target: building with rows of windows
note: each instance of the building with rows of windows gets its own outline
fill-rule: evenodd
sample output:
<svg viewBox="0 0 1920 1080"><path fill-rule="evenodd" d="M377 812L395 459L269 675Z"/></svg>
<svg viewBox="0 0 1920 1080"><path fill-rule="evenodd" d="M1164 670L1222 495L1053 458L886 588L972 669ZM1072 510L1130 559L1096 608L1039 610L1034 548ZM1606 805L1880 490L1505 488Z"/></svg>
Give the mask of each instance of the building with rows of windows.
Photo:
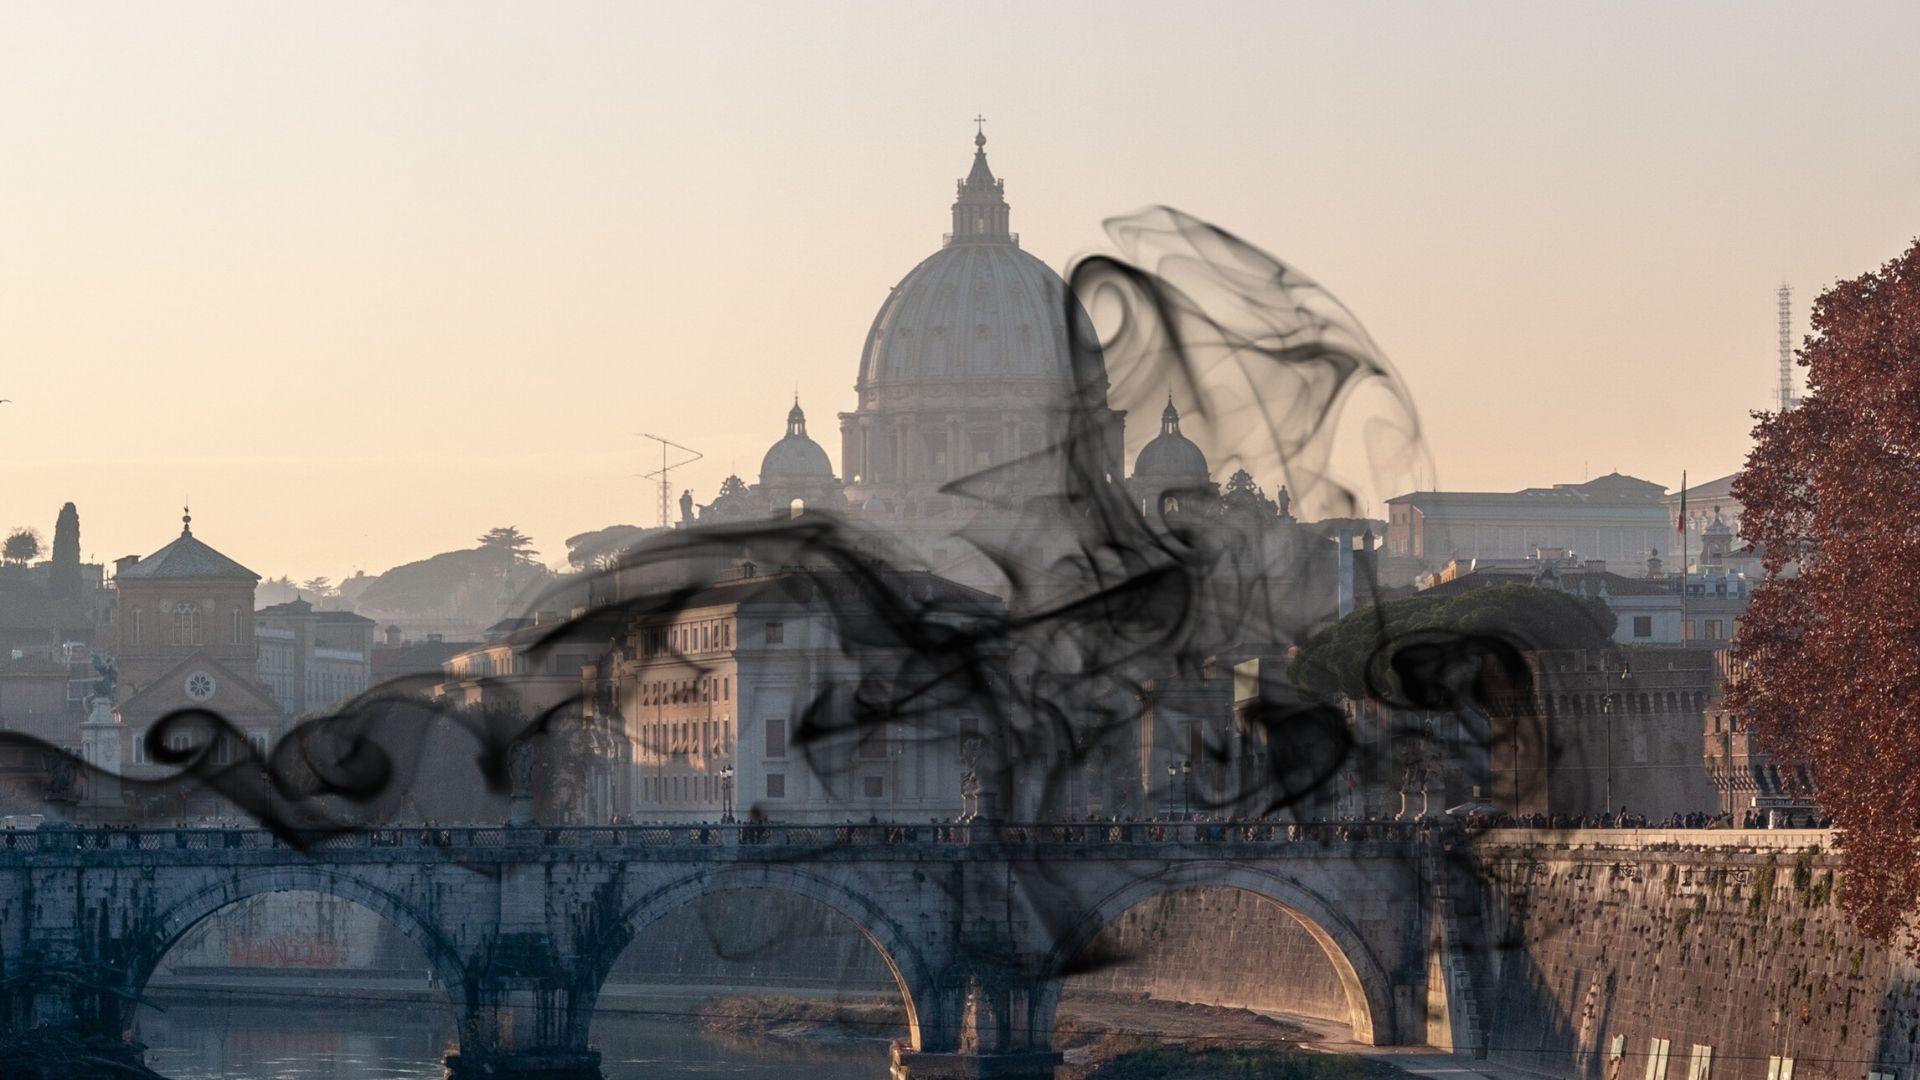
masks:
<svg viewBox="0 0 1920 1080"><path fill-rule="evenodd" d="M310 602L298 597L292 601L263 608L254 614L255 636L258 648L257 680L270 690L287 718L295 717L338 704L366 691L370 682L375 621L349 611L316 610Z"/></svg>
<svg viewBox="0 0 1920 1080"><path fill-rule="evenodd" d="M615 812L645 820L714 820L758 816L777 821L951 820L965 811L992 815L1005 795L989 730L1005 712L1005 677L983 687L923 668L924 650L899 632L922 619L989 618L1002 609L997 598L922 571L880 571L871 576L788 568L766 573L749 562L662 612L636 616L614 650L586 672L588 715L617 725L628 750L615 784ZM964 776L972 768L978 793L971 794ZM1004 670L1004 652L986 659Z"/></svg>

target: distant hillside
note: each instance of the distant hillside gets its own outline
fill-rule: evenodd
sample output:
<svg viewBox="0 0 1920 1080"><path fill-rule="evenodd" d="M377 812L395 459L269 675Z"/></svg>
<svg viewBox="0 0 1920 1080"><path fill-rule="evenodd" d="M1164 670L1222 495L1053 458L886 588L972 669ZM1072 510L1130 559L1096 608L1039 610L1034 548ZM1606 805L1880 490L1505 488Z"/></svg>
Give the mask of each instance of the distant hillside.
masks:
<svg viewBox="0 0 1920 1080"><path fill-rule="evenodd" d="M383 622L399 623L404 629L468 637L516 612L523 594L536 593L549 583L552 574L539 564L521 563L506 571L499 552L481 547L442 553L392 568L381 574L354 580L353 607L357 612Z"/></svg>

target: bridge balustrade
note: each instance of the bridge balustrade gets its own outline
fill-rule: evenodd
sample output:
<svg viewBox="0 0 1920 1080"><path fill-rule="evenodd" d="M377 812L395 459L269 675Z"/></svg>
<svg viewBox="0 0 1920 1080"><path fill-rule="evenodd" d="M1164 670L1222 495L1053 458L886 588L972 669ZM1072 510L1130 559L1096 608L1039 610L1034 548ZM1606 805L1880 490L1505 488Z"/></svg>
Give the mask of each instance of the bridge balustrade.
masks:
<svg viewBox="0 0 1920 1080"><path fill-rule="evenodd" d="M47 828L9 831L0 838L0 854L85 851L284 850L336 851L375 848L431 848L480 849L512 847L590 848L790 847L810 849L920 845L940 847L1102 847L1114 845L1326 844L1405 840L1424 827L1416 823L1374 822L1154 822L954 823L781 824L757 823L584 826L384 826L335 831L294 832L286 837L265 829L218 826L132 830L112 828Z"/></svg>

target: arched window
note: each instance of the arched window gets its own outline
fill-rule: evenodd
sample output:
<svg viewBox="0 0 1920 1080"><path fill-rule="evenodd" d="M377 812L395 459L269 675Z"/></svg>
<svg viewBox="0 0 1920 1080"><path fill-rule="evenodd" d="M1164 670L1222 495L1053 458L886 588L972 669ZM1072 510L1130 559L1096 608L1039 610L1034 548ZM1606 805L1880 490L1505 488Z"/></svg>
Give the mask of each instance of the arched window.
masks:
<svg viewBox="0 0 1920 1080"><path fill-rule="evenodd" d="M143 613L141 609L133 608L131 618L131 639L133 644L141 644L143 635Z"/></svg>
<svg viewBox="0 0 1920 1080"><path fill-rule="evenodd" d="M796 497L789 502L789 513L791 518L798 518L805 512L805 503L804 499Z"/></svg>
<svg viewBox="0 0 1920 1080"><path fill-rule="evenodd" d="M231 644L239 645L244 643L244 637L242 617L242 611L236 607L231 610Z"/></svg>
<svg viewBox="0 0 1920 1080"><path fill-rule="evenodd" d="M202 621L202 613L197 603L182 603L175 608L175 643L181 645L202 645L203 626Z"/></svg>

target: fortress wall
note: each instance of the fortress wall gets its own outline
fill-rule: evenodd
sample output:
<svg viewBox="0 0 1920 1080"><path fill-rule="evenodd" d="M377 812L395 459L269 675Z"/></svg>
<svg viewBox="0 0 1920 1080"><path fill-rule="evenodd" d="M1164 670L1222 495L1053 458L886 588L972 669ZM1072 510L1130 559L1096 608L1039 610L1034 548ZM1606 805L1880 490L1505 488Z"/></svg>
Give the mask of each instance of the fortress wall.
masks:
<svg viewBox="0 0 1920 1080"><path fill-rule="evenodd" d="M1860 937L1833 900L1844 879L1827 832L1758 832L1704 846L1699 832L1561 833L1557 844L1539 845L1539 834L1491 834L1475 844L1487 938L1481 995L1492 1060L1553 1076L1659 1078L1647 1068L1655 1038L1668 1041L1666 1078L1689 1079L1696 1046L1708 1048L1710 1080L1768 1080L1771 1057L1793 1058L1793 1080L1865 1080L1870 1069L1908 1080L1920 1075L1920 971L1896 949ZM1611 1054L1617 1037L1624 1054L1616 1064Z"/></svg>

